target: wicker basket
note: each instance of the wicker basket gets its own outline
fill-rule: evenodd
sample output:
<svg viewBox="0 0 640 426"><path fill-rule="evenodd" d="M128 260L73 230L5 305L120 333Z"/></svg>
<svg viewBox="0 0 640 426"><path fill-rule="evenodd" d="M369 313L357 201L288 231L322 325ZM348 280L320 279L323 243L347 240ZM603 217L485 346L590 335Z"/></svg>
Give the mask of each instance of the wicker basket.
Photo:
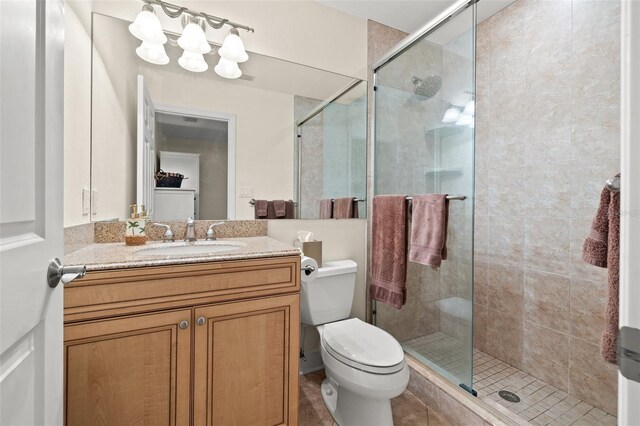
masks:
<svg viewBox="0 0 640 426"><path fill-rule="evenodd" d="M164 172L161 168L155 175L156 187L175 188L180 188L183 179L189 179L183 175L179 173Z"/></svg>

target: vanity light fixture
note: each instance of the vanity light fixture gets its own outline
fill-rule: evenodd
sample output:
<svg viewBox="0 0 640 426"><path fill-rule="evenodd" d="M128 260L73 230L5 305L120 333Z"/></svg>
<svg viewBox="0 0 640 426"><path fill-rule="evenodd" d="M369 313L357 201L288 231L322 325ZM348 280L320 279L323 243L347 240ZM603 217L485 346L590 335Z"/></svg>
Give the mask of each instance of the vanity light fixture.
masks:
<svg viewBox="0 0 640 426"><path fill-rule="evenodd" d="M248 56L245 50L243 42L239 36L239 31L235 28L231 28L228 35L224 39L222 47L220 48L218 52L221 57L227 60L232 61L237 63L244 62L248 60Z"/></svg>
<svg viewBox="0 0 640 426"><path fill-rule="evenodd" d="M230 79L234 79L239 78L242 74L242 72L238 66L237 62L232 61L225 58L221 56L219 61L214 70L218 75L224 78Z"/></svg>
<svg viewBox="0 0 640 426"><path fill-rule="evenodd" d="M219 51L221 58L215 68L216 73L225 78L239 78L242 74L237 62L244 62L248 60L248 55L239 34L239 29L253 33L254 29L250 27L202 12L196 11L161 0L141 0L144 4L141 11L129 27L129 31L144 43L136 51L139 57L153 64L163 65L170 62L163 45L167 42L167 38L162 28L160 21L156 15L153 5L157 5L169 17L174 19L182 17L184 30L176 42L184 51L178 61L179 65L185 69L194 72L203 72L208 69L208 65L204 59L203 54L209 53L212 49L211 43L207 41L205 30L207 25L216 30L221 29L226 25L231 27Z"/></svg>

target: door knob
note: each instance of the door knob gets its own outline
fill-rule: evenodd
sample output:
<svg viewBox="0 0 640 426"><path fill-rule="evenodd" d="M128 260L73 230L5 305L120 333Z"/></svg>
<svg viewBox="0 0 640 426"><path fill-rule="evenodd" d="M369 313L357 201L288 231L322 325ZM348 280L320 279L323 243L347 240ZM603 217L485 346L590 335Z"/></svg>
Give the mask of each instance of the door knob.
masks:
<svg viewBox="0 0 640 426"><path fill-rule="evenodd" d="M50 261L47 271L47 280L49 287L56 288L60 282L67 284L75 279L84 277L86 273L86 265L74 266L69 266L67 267L63 266L58 258L55 258Z"/></svg>
<svg viewBox="0 0 640 426"><path fill-rule="evenodd" d="M196 322L197 322L198 326L199 324L200 326L205 324L206 322L206 321L205 317L202 316L198 318Z"/></svg>
<svg viewBox="0 0 640 426"><path fill-rule="evenodd" d="M183 329L187 329L189 326L189 322L185 320L184 320L179 323L179 328L185 330Z"/></svg>

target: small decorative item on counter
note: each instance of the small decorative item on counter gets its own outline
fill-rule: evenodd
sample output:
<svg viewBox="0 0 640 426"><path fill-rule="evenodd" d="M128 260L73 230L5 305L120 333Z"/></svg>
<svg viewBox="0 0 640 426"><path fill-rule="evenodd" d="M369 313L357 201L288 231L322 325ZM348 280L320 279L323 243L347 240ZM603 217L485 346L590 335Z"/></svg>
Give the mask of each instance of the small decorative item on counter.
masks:
<svg viewBox="0 0 640 426"><path fill-rule="evenodd" d="M187 179L189 178L179 173L165 172L161 169L155 174L156 187L180 188L183 179Z"/></svg>
<svg viewBox="0 0 640 426"><path fill-rule="evenodd" d="M144 204L140 206L141 210L138 213L138 207L135 203L130 206L132 209L132 213L131 218L126 221L125 240L125 244L129 246L146 245L147 238L145 230L148 219Z"/></svg>

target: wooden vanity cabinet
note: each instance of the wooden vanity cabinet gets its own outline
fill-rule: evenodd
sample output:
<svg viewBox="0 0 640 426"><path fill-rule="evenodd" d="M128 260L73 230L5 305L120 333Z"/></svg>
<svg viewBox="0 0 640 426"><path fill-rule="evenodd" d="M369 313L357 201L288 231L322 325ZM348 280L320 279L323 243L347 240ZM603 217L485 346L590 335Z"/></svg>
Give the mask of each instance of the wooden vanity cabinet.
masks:
<svg viewBox="0 0 640 426"><path fill-rule="evenodd" d="M300 256L276 258L188 265L166 269L159 267L90 272L84 278L65 287L65 425L107 424L113 425L298 425L299 287ZM146 291L149 280L156 281L160 289L175 289L174 295L140 294L136 292L137 285ZM127 294L136 296L123 299L117 285L126 286ZM238 273L246 279L238 281L233 273Z"/></svg>

